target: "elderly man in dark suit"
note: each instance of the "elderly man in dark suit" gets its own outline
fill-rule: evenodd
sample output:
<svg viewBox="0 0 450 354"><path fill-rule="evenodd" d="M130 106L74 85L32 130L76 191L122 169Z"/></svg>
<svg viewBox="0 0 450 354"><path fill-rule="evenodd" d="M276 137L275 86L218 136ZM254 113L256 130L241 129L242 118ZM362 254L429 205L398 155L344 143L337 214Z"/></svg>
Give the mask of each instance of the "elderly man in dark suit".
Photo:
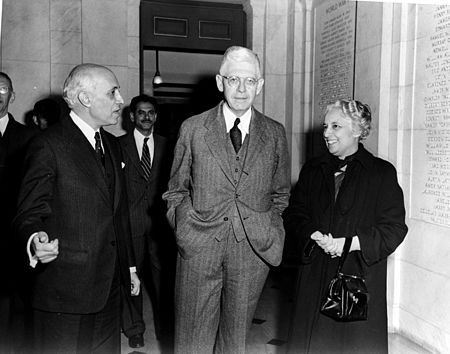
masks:
<svg viewBox="0 0 450 354"><path fill-rule="evenodd" d="M160 307L161 263L160 255L162 237L168 237L163 228L164 216L166 209L161 197L167 186L168 177L171 159L166 138L154 132L154 125L157 119L157 103L155 98L142 94L132 99L130 105L130 118L134 125L133 131L119 138L123 153L125 178L127 186L132 236L138 274L144 279L145 265L149 264L151 282L149 286L153 307L156 337L159 337L160 323ZM145 324L143 320L143 302L142 294L137 297L132 297L132 304L124 304L122 313L123 319L123 330L129 341L129 346L133 348L143 347L144 343L143 334L145 330Z"/></svg>
<svg viewBox="0 0 450 354"><path fill-rule="evenodd" d="M0 259L0 276L2 285L0 287L0 353L9 352L15 341L23 341L19 333L13 333L11 328L13 319L17 321L18 317L14 310L18 309L18 304L24 305L19 299L18 284L17 279L23 279L23 274L18 275L22 268L17 262L19 258L16 252L13 233L11 229L11 223L16 211L17 198L20 182L20 172L26 146L34 134L32 130L16 121L12 115L8 112L10 103L14 102L15 96L11 79L6 73L0 72L0 224L1 234L0 241L2 245L2 249L6 250Z"/></svg>
<svg viewBox="0 0 450 354"><path fill-rule="evenodd" d="M34 313L35 351L41 353L120 353L120 297L139 294L140 283L134 268L134 257L131 245L129 220L120 149L117 139L101 127L117 123L123 102L115 75L108 68L94 64L80 64L72 70L64 83L63 96L71 110L70 114L35 138L30 145L25 160L25 174L22 182L15 225L22 242L27 245L31 265L35 266L32 299Z"/></svg>
<svg viewBox="0 0 450 354"><path fill-rule="evenodd" d="M224 93L225 100L210 110L186 120L182 125L176 145L168 191L163 195L169 206L168 217L175 230L179 254L177 265L175 296L175 353L244 353L246 341L256 306L271 265L275 266L280 263L284 241L284 232L281 214L288 203L290 184L289 160L285 131L282 125L262 114L252 107L255 98L261 91L264 81L261 76L259 60L255 53L244 47L230 47L225 53L216 81L218 89Z"/></svg>

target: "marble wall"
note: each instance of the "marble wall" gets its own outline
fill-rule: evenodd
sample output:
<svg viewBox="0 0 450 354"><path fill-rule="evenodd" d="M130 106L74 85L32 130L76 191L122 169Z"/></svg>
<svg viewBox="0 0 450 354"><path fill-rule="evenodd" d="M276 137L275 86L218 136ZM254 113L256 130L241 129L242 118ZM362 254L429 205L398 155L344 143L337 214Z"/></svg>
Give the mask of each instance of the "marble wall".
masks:
<svg viewBox="0 0 450 354"><path fill-rule="evenodd" d="M121 92L126 102L139 92L139 0L39 0L27 1L3 0L2 49L1 68L11 76L16 94L16 100L9 109L16 119L23 122L26 113L32 109L35 101L50 96L61 96L63 82L70 70L77 64L91 62L108 66L116 75L121 86ZM107 128L117 135L124 133L120 124Z"/></svg>

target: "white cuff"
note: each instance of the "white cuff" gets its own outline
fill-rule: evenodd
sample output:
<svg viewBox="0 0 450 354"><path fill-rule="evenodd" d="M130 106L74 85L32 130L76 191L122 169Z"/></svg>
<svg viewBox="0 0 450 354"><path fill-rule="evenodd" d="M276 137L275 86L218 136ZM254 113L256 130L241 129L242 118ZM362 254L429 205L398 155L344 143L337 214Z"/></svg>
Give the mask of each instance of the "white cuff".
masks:
<svg viewBox="0 0 450 354"><path fill-rule="evenodd" d="M33 268L35 268L38 262L38 259L36 255L32 255L31 250L31 243L33 239L38 233L36 232L37 233L33 233L28 240L26 249L29 259L29 265Z"/></svg>
<svg viewBox="0 0 450 354"><path fill-rule="evenodd" d="M130 268L130 273L136 273L137 272L136 267L130 267L129 270Z"/></svg>

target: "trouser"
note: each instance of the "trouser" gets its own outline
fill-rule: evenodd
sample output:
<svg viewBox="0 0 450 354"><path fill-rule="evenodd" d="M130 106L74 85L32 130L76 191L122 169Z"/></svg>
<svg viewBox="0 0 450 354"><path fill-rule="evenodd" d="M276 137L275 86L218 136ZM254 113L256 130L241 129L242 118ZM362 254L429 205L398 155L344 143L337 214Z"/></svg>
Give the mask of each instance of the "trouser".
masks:
<svg viewBox="0 0 450 354"><path fill-rule="evenodd" d="M175 353L201 354L212 353L231 353L236 354L245 352L246 339L249 331L259 298L269 271L269 266L254 252L246 239L238 243L230 229L229 235L219 242L215 238L197 254L191 258L186 260L179 256L177 262L175 297Z"/></svg>

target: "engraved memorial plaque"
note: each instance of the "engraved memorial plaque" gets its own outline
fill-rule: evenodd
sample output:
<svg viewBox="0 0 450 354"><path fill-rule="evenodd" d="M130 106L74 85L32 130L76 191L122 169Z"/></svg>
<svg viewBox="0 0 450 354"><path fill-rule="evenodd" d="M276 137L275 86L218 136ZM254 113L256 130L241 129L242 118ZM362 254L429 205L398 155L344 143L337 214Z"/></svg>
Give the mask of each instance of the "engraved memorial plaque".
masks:
<svg viewBox="0 0 450 354"><path fill-rule="evenodd" d="M417 24L416 61L414 77L414 108L412 145L411 208L411 217L439 225L450 227L450 6L442 5L440 6L420 6L418 11Z"/></svg>

